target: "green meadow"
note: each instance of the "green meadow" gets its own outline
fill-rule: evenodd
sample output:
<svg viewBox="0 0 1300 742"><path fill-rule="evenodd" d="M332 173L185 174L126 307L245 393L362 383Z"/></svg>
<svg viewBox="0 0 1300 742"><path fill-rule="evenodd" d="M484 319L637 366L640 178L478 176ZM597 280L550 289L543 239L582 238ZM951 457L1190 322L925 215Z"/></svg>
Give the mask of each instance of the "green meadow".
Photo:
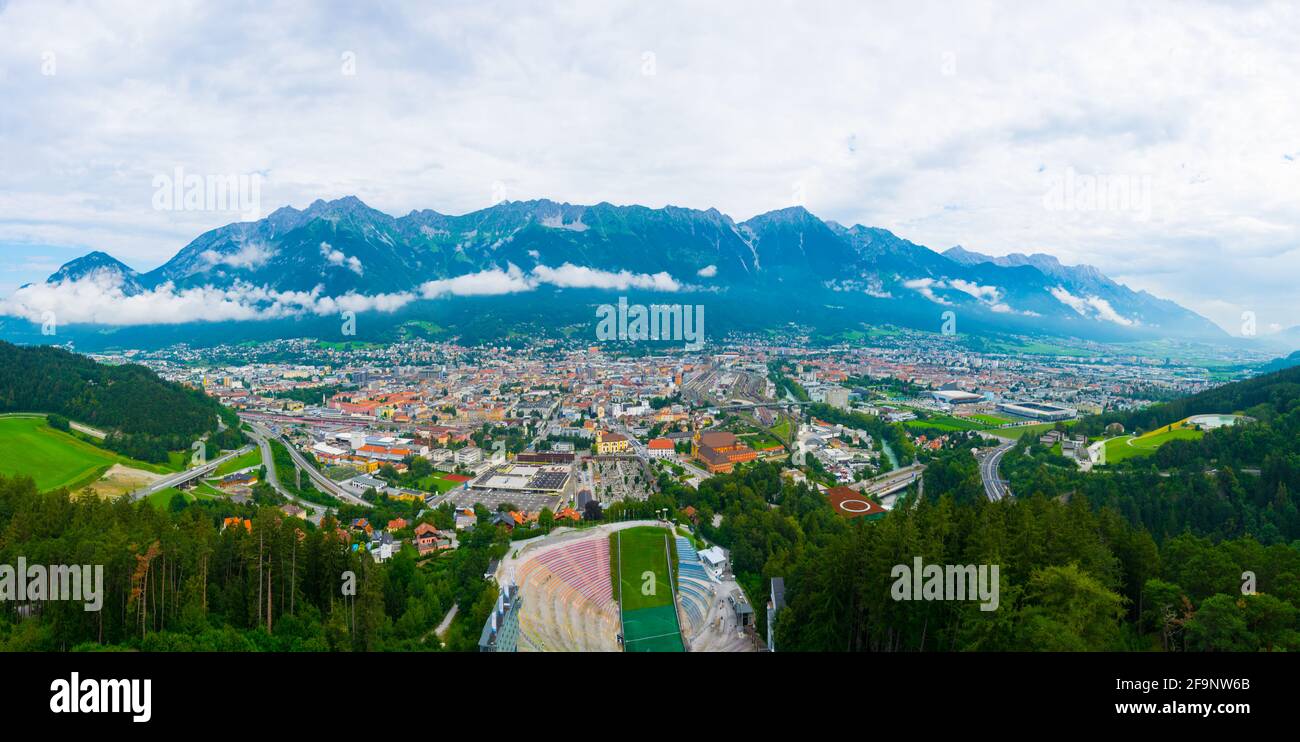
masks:
<svg viewBox="0 0 1300 742"><path fill-rule="evenodd" d="M1146 433L1139 436L1127 435L1108 440L1106 444L1106 463L1111 464L1133 457L1150 455L1165 444L1173 440L1197 440L1203 436L1204 432L1196 428L1184 426L1184 421L1180 421Z"/></svg>
<svg viewBox="0 0 1300 742"><path fill-rule="evenodd" d="M31 476L39 490L45 491L66 487L74 490L97 481L114 463L155 473L164 473L180 470L172 465L159 465L136 461L95 445L74 434L67 433L50 428L43 416L0 416L0 474Z"/></svg>

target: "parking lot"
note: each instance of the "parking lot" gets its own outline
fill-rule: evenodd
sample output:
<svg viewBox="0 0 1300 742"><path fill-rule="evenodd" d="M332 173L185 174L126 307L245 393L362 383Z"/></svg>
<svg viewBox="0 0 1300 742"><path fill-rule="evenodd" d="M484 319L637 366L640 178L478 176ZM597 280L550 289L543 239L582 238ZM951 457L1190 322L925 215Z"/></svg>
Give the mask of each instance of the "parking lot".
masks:
<svg viewBox="0 0 1300 742"><path fill-rule="evenodd" d="M558 495L531 494L517 491L490 489L467 489L459 488L448 493L445 501L451 502L456 508L471 508L477 503L481 503L491 511L495 512L501 503L511 503L526 512L539 512L544 506L555 512L563 499Z"/></svg>

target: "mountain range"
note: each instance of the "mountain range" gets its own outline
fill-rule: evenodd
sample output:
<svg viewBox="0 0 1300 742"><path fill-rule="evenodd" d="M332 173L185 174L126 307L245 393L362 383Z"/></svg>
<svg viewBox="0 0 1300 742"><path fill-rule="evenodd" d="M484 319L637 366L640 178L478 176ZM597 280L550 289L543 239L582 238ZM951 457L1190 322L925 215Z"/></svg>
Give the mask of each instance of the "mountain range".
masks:
<svg viewBox="0 0 1300 742"><path fill-rule="evenodd" d="M715 209L571 204L548 201L505 202L456 217L424 209L397 218L370 207L354 196L330 201L318 200L302 210L284 206L261 220L234 223L203 233L158 268L141 274L103 252L92 252L61 267L45 284L53 289L89 281L112 286L125 297L202 288L306 293L314 297L400 297L355 304L363 309L402 309L402 316L439 317L441 298L477 299L487 308L492 297L519 293L510 311L534 312L568 322L593 318L589 304L635 293L653 300L706 305L713 335L720 329L763 329L795 322L833 332L883 323L938 331L951 310L959 332L982 331L1053 335L1105 341L1150 338L1223 339L1227 335L1209 320L1175 303L1116 283L1091 266L1066 266L1047 254L988 256L956 246L940 253L878 228L821 220L800 206L769 212L739 223Z"/></svg>

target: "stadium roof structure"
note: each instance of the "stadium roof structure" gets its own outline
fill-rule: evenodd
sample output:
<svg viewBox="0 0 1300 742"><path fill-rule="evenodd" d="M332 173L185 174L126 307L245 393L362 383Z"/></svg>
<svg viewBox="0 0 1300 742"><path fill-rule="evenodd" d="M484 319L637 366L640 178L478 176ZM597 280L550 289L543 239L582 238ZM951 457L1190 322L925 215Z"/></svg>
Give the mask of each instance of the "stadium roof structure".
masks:
<svg viewBox="0 0 1300 742"><path fill-rule="evenodd" d="M972 403L982 401L985 399L983 395L960 390L939 390L931 392L932 397L939 401L945 402L951 404Z"/></svg>
<svg viewBox="0 0 1300 742"><path fill-rule="evenodd" d="M1070 419L1077 416L1077 410L1065 407L1042 402L1030 401L1019 402L1011 401L1005 401L998 404L998 410L1029 418L1051 421Z"/></svg>

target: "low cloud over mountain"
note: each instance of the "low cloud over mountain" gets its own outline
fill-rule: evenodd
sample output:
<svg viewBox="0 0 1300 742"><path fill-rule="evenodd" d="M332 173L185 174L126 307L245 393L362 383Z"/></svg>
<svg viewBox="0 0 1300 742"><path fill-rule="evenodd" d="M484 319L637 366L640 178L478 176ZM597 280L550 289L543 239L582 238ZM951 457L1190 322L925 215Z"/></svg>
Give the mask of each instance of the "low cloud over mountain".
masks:
<svg viewBox="0 0 1300 742"><path fill-rule="evenodd" d="M1087 266L1069 267L1042 255L994 258L955 247L943 255L876 228L822 221L800 206L771 212L738 223L719 211L598 204L585 206L542 201L507 202L456 217L426 210L395 218L350 197L312 203L307 209L282 208L259 221L235 223L204 233L155 270L141 274L99 251L65 264L43 284L26 285L0 303L0 313L38 322L51 313L63 324L132 325L268 319L342 312L391 312L424 301L547 291L537 309L544 314L551 292L575 289L662 294L697 291L728 299L773 326L789 322L792 307L825 302L843 310L839 321L899 324L937 330L943 311L955 311L966 328L1052 333L1104 339L1145 336L1218 337L1223 332L1200 316L1171 302L1126 288Z"/></svg>

